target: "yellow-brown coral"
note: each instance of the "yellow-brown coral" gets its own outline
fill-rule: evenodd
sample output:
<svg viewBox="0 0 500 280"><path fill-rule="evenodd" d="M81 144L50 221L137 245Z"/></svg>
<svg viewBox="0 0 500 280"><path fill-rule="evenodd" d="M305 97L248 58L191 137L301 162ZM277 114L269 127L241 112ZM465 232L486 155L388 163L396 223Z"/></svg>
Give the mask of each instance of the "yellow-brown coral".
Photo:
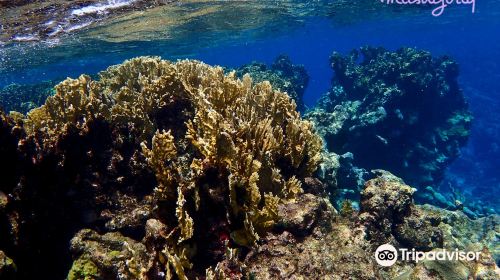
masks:
<svg viewBox="0 0 500 280"><path fill-rule="evenodd" d="M183 268L189 268L188 256L194 252L188 245L196 237L197 212L211 209L200 209L204 204L199 202L223 194L229 196L222 199L228 212L224 217L231 228L233 241L243 246L253 246L263 233L271 229L278 218L278 205L285 201L292 200L302 193L301 183L316 170L320 160L321 140L313 131L311 123L301 119L294 102L287 94L273 90L268 82L254 84L249 76L245 75L241 80L236 78L234 73L225 74L221 67L213 67L198 61L184 60L174 63L155 57L143 57L133 59L100 73L100 80L92 81L87 75L75 80L69 78L56 87L56 94L48 99L45 105L30 112L26 119L31 134L38 132L46 133L50 142L69 125L81 126L90 119L101 118L116 126L122 126L132 131L151 169L155 172L158 185L154 194L158 200L174 204L177 222L170 235L171 242L163 252L164 263L173 269L180 278L184 277ZM216 170L218 174L216 181L206 179L209 170ZM213 197L199 196L202 187L213 193Z"/></svg>
<svg viewBox="0 0 500 280"><path fill-rule="evenodd" d="M177 155L174 139L170 131L166 132L165 131L161 132L157 131L152 139L152 150L148 149L145 143L141 143L142 150L147 159L149 164L155 171L158 183L158 187L156 189L156 193L162 197L167 197L174 198L176 189L175 184L178 180L177 176L178 176L177 168L175 162Z"/></svg>
<svg viewBox="0 0 500 280"><path fill-rule="evenodd" d="M67 79L55 87L56 94L48 98L44 105L31 111L28 115L25 126L28 133L32 133L39 131L46 133L49 137L53 137L62 132L66 124L73 124L78 125L83 123L88 119L100 117L109 118L110 116L109 110L112 100L101 89L99 84L92 82L89 76L82 75L77 79Z"/></svg>

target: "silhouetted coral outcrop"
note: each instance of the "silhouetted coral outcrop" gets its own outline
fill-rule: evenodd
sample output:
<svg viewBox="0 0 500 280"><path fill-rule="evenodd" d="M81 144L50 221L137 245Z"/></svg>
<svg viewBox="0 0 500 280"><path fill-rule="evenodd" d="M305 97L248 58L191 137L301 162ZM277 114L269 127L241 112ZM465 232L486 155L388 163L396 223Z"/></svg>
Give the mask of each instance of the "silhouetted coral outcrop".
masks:
<svg viewBox="0 0 500 280"><path fill-rule="evenodd" d="M22 119L15 122L9 117L2 115L3 126L0 130L2 167L0 171L2 182L0 191L7 197L7 203L0 213L1 247L16 263L20 278L29 278L37 274L62 276L69 268L69 260L68 242L78 230L87 226L102 230L119 230L131 236L141 236L145 222L151 211L147 204L153 201L144 195L153 190L155 185L154 173L149 169L144 157L134 153L128 132L124 131L123 137L107 123L101 119L88 120L80 129L69 123L52 143L39 135L27 135L24 131ZM146 210L138 213L137 209Z"/></svg>
<svg viewBox="0 0 500 280"><path fill-rule="evenodd" d="M403 48L393 52L380 48L364 47L345 56L335 53L330 58L332 68L335 72L332 89L322 97L316 109L310 112L305 116L315 123L319 133L324 136L329 151L341 154L350 152L354 155L353 160L354 165L368 170L380 168L387 170L399 176L412 185L421 188L438 183L442 179L444 168L458 156L459 150L467 141L471 119L467 104L457 82L458 66L453 60L447 57L432 57L430 53L409 48Z"/></svg>

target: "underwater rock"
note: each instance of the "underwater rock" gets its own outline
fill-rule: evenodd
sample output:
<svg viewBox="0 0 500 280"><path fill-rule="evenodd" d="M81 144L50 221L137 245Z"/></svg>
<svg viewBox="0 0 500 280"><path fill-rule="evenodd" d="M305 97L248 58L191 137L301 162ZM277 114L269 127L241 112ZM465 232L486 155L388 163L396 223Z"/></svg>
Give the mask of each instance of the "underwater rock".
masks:
<svg viewBox="0 0 500 280"><path fill-rule="evenodd" d="M248 253L244 260L250 279L347 279L351 278L362 279L377 279L377 272L373 257L366 253L371 251L371 245L365 237L364 228L349 219L357 220L352 217L345 219L339 216L328 200L324 200L311 196L308 200L297 201L292 217L301 212L312 218L310 233L297 235L293 233L293 227L280 232L269 234L262 240L261 245ZM316 215L310 215L311 210L300 210L301 208L314 210ZM318 203L325 205L318 208ZM298 221L302 219L293 218Z"/></svg>
<svg viewBox="0 0 500 280"><path fill-rule="evenodd" d="M305 177L304 180L303 189L305 193L308 193L313 194L320 197L326 197L328 196L327 189L327 185L320 180L319 178L311 177Z"/></svg>
<svg viewBox="0 0 500 280"><path fill-rule="evenodd" d="M425 251L435 248L443 246L443 232L437 227L441 222L440 216L429 216L422 212L417 208L410 216L405 218L400 224L397 224L394 232L394 236L399 243L405 246L411 245L412 248Z"/></svg>
<svg viewBox="0 0 500 280"><path fill-rule="evenodd" d="M5 112L16 111L25 114L31 110L44 104L46 98L54 93L53 89L57 82L53 81L46 81L38 84L30 85L24 85L12 84L0 89L0 106Z"/></svg>
<svg viewBox="0 0 500 280"><path fill-rule="evenodd" d="M279 235L269 236L263 245L248 255L245 260L250 276L254 279L370 279L377 279L373 257L365 252L369 250L369 244L364 240L362 231L357 231L345 224L339 224L332 227L332 232L311 234L304 239L297 239L286 231Z"/></svg>
<svg viewBox="0 0 500 280"><path fill-rule="evenodd" d="M388 242L399 248L415 248L428 251L444 248L455 250L451 244L456 238L448 234L442 235L441 228L449 227L446 218L441 219L439 215L414 204L412 200L413 190L400 179L390 173L378 170L375 179L369 180L366 184L361 211L352 210L349 216L339 215L325 207L322 211L331 219L321 218L308 236L297 236L287 231L271 234L264 238L260 246L249 252L244 261L250 276L256 279L409 279L468 279L455 277L470 276L474 279L498 279L499 273L498 268L486 249L478 262L435 262L419 263L398 261L391 268L384 268L376 264L372 254L380 243ZM377 220L381 225L376 227L368 222L367 216L377 217L388 220L388 222ZM388 237L384 240L376 239L372 236L383 236L385 233ZM466 219L471 220L461 214Z"/></svg>
<svg viewBox="0 0 500 280"><path fill-rule="evenodd" d="M79 279L141 279L150 258L144 245L130 238L125 237L116 232L112 232L101 235L89 229L86 229L79 232L71 241L71 249L74 255L75 260L71 269L68 275L68 280Z"/></svg>
<svg viewBox="0 0 500 280"><path fill-rule="evenodd" d="M105 226L106 230L125 232L130 234L134 232L140 232L144 231L144 224L153 214L153 203L151 197L146 196L141 199L135 196L131 196L125 194L116 196L115 205L116 209L106 209L101 212L100 218L106 221Z"/></svg>
<svg viewBox="0 0 500 280"><path fill-rule="evenodd" d="M341 155L331 152L323 151L321 155L322 159L316 175L326 186L326 190L329 192L334 204L338 208L340 208L343 201L348 200L357 203L360 197L360 193L366 181L373 177L371 174L364 169L357 167L353 165L353 154L349 152Z"/></svg>
<svg viewBox="0 0 500 280"><path fill-rule="evenodd" d="M491 254L487 248L483 248L481 252L480 259L476 263L474 270L474 277L479 280L496 279L500 278L500 271L499 267L495 263L495 261Z"/></svg>
<svg viewBox="0 0 500 280"><path fill-rule="evenodd" d="M470 279L471 275L469 270L465 264L461 262L448 260L446 261L424 261L423 264L427 270L433 271L445 279L451 279L449 280L457 279L455 280L464 279Z"/></svg>
<svg viewBox="0 0 500 280"><path fill-rule="evenodd" d="M401 179L386 171L376 170L377 178L368 181L361 193L360 216L360 221L367 227L367 238L376 244L393 243L397 242L407 248L415 248L419 250L427 250L442 247L443 241L443 235L441 231L438 227L440 220L438 216L426 215L417 209L413 203L413 194L416 191L404 183Z"/></svg>
<svg viewBox="0 0 500 280"><path fill-rule="evenodd" d="M304 111L303 95L307 86L309 81L309 77L303 65L297 65L293 64L288 56L284 55L278 56L270 67L262 63L254 62L240 67L236 69L237 76L241 78L245 74L249 74L255 82L269 81L273 87L288 94L295 102L299 111Z"/></svg>
<svg viewBox="0 0 500 280"><path fill-rule="evenodd" d="M430 53L409 48L403 48L393 52L382 48L364 47L345 56L335 53L330 58L331 66L335 73L332 89L322 97L315 109L307 113L306 117L314 122L316 127L325 140L329 151L339 154L350 152L354 155L353 165L368 170L379 168L392 172L413 186L420 188L436 184L442 179L444 168L458 156L460 147L464 146L468 138L472 118L462 92L457 82L458 66L453 60L447 57L432 57Z"/></svg>
<svg viewBox="0 0 500 280"><path fill-rule="evenodd" d="M328 191L336 190L338 185L337 182L337 174L339 167L340 169L339 155L329 152L323 151L321 154L321 158L322 160L316 174L321 181L326 185Z"/></svg>
<svg viewBox="0 0 500 280"><path fill-rule="evenodd" d="M336 212L331 205L325 201L327 199L310 194L304 194L295 201L290 201L278 207L278 213L281 218L276 230L285 230L290 232L296 236L302 236L309 235L318 222L331 220L333 215L331 214Z"/></svg>
<svg viewBox="0 0 500 280"><path fill-rule="evenodd" d="M467 249L481 250L487 248L496 262L500 264L500 249L498 246L498 237L500 234L500 216L495 214L480 218L472 219L461 211L452 211L429 205L419 206L420 210L429 215L440 216L442 222L439 226L444 234L444 247L452 249L458 248L462 250Z"/></svg>
<svg viewBox="0 0 500 280"><path fill-rule="evenodd" d="M353 164L354 158L352 153L349 152L339 156L339 167L336 173L337 185L337 189L332 189L336 192L333 196L338 205L338 201L349 200L355 202L359 202L360 198L360 193L364 186L366 181L373 177L373 175L364 169L358 167Z"/></svg>
<svg viewBox="0 0 500 280"><path fill-rule="evenodd" d="M437 278L442 279L459 280L463 279L494 280L499 279L500 275L500 269L495 264L487 249L483 249L480 254L479 261L468 261L434 260L425 260L415 268L413 270L414 275L412 279L433 279ZM430 277L426 278L415 275L418 270L422 270L422 268L432 273L431 275L435 275L434 278Z"/></svg>

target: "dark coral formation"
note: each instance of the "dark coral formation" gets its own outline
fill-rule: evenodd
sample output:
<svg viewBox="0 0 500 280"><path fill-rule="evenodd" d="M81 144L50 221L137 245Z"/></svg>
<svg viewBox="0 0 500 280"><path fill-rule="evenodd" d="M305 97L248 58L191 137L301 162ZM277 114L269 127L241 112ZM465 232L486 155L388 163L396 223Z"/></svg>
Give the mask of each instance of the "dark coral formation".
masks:
<svg viewBox="0 0 500 280"><path fill-rule="evenodd" d="M304 111L303 95L307 86L309 81L309 77L303 65L297 65L293 64L288 56L284 55L278 56L270 67L265 64L257 62L254 62L250 64L244 65L236 69L237 76L241 77L245 74L249 74L256 82L269 81L273 87L288 94L296 103L299 111Z"/></svg>
<svg viewBox="0 0 500 280"><path fill-rule="evenodd" d="M380 168L387 170L399 176L412 185L421 188L430 185L435 185L442 179L444 168L459 155L459 150L467 141L471 119L467 104L457 82L458 66L453 60L447 57L432 57L430 53L409 48L403 48L393 52L382 48L364 47L346 56L335 53L330 58L331 66L335 73L332 89L322 97L316 109L308 113L307 117L315 123L318 130L324 137L329 150L338 154L350 152L354 155L354 165L368 170Z"/></svg>
<svg viewBox="0 0 500 280"><path fill-rule="evenodd" d="M16 111L25 114L29 111L44 104L47 97L54 93L53 89L57 82L53 81L48 81L32 85L23 85L13 84L6 86L2 89L0 89L0 106L5 112Z"/></svg>
<svg viewBox="0 0 500 280"><path fill-rule="evenodd" d="M92 225L104 230L111 219L106 216L120 218L121 211L131 216L132 209L119 211L123 204L139 208L148 199L143 195L153 190L155 182L153 173L145 168L147 165L144 159L135 158L128 139L121 138L110 129L109 125L100 120L88 121L82 129L69 125L54 143L45 144L39 136L27 136L24 131L22 121L17 123L2 114L1 145L1 171L2 183L0 191L6 198L6 204L0 212L1 247L15 262L18 268L20 278L30 279L39 274L62 278L69 267L68 260L70 256L67 243L79 228ZM129 222L122 230L131 235L141 235L141 228ZM125 204L129 199L136 202Z"/></svg>

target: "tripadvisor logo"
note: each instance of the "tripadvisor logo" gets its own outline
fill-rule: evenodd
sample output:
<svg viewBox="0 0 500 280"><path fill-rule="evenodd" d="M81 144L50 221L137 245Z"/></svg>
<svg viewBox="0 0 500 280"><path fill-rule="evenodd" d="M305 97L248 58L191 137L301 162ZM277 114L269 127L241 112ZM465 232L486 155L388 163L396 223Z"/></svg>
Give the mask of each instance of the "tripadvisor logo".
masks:
<svg viewBox="0 0 500 280"><path fill-rule="evenodd" d="M374 257L377 263L381 266L388 267L394 265L398 259L402 261L413 261L416 263L425 260L433 261L438 260L461 261L475 261L479 260L481 252L468 252L460 251L457 249L451 251L444 249L435 250L427 252L419 251L412 249L401 248L398 250L390 244L383 244L376 249Z"/></svg>
<svg viewBox="0 0 500 280"><path fill-rule="evenodd" d="M383 244L376 249L375 254L375 258L377 263L382 266L386 267L394 265L398 258L398 253L395 247L389 244Z"/></svg>

